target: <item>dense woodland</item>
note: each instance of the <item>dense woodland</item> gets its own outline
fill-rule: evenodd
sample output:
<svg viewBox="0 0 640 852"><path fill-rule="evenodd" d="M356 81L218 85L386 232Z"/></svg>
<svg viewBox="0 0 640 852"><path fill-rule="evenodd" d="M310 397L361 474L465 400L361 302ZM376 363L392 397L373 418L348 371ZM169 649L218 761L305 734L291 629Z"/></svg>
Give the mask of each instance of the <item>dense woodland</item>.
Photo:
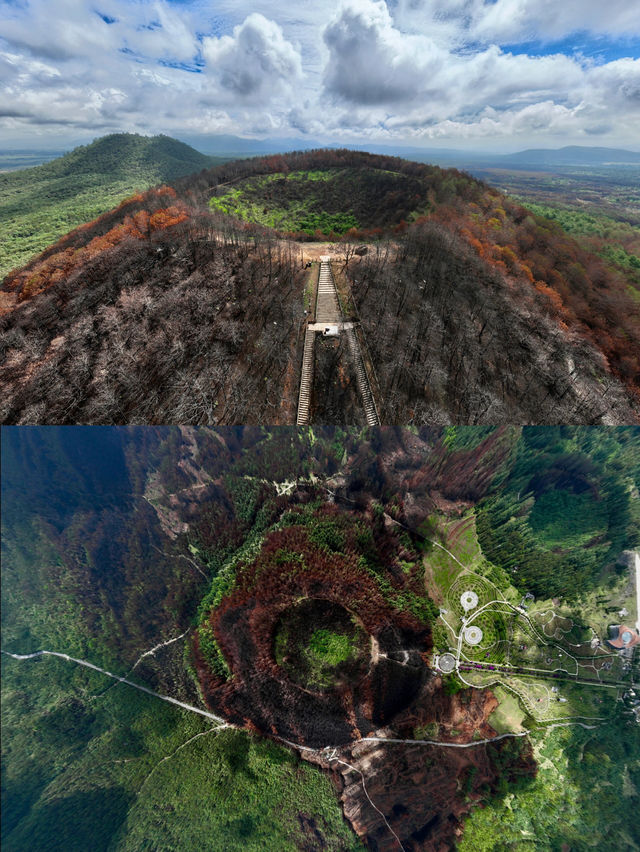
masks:
<svg viewBox="0 0 640 852"><path fill-rule="evenodd" d="M274 240L257 235L250 246L240 241L238 233L222 223L191 221L181 203L172 203L174 191L166 189L138 197L52 248L29 273L13 281L21 303L2 319L5 359L0 378L4 393L3 422L109 423L118 422L175 423L244 423L292 420L298 386L292 367L299 362L302 317L301 274L298 259ZM30 299L28 294L45 288L38 298Z"/></svg>
<svg viewBox="0 0 640 852"><path fill-rule="evenodd" d="M25 267L6 276L1 293L5 311L0 326L4 363L0 371L4 422L293 423L299 379L303 281L294 236L237 220L208 206L221 186L272 175L256 184L275 199L310 187L331 193L332 209L338 209L342 186L344 210L357 210L360 224L343 235L356 318L360 318L381 394L383 423L491 423L504 422L627 423L636 421L640 404L640 309L632 283L566 235L558 225L536 215L461 172L357 152L333 150L297 153L227 163L130 198L114 210L62 238ZM340 175L349 170L347 180L299 179L319 170ZM358 422L349 393L344 398L343 422ZM371 243L363 259L352 253L362 239ZM367 202L385 184L378 208Z"/></svg>
<svg viewBox="0 0 640 852"><path fill-rule="evenodd" d="M0 275L4 275L13 268L26 262L70 230L107 211L131 194L209 166L221 159L204 156L189 146L167 136L145 137L134 134L119 133L106 136L43 165L0 175Z"/></svg>
<svg viewBox="0 0 640 852"><path fill-rule="evenodd" d="M602 584L606 585L628 569L622 564L616 565L622 550L640 546L640 502L631 484L640 478L640 427L628 427L615 430L557 427L544 429L525 429L510 471L501 488L481 501L477 525L479 540L486 557L506 571L512 583L524 592L530 591L542 598L562 597L576 599Z"/></svg>

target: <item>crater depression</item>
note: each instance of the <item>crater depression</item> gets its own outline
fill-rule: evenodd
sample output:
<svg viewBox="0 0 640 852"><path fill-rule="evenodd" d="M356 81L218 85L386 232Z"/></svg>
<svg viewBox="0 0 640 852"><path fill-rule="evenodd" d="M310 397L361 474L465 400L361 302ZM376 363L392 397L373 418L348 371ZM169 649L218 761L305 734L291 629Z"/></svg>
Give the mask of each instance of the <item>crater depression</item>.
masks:
<svg viewBox="0 0 640 852"><path fill-rule="evenodd" d="M312 748L345 744L388 724L414 701L429 675L428 658L433 605L425 594L421 558L373 513L349 514L327 505L320 508L305 507L289 513L290 524L267 534L256 557L241 564L198 632L194 647L194 661L208 706L235 723Z"/></svg>

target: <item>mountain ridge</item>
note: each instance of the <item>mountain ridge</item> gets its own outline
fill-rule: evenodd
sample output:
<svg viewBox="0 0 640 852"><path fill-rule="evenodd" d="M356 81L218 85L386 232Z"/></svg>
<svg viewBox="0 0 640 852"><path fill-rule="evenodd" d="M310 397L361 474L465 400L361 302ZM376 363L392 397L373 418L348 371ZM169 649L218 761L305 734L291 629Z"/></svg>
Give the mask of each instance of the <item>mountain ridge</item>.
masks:
<svg viewBox="0 0 640 852"><path fill-rule="evenodd" d="M636 378L640 369L636 304L628 293L629 283L566 235L560 228L462 172L352 151L320 150L230 162L133 196L95 221L67 234L24 268L8 275L2 286L6 356L0 379L5 395L4 422L71 422L294 423L304 332L315 290L313 262L331 246L305 248L304 241L328 237L342 260L334 263L345 319L358 323L384 399L383 423L513 422L628 423L639 419ZM351 356L340 337L332 342L317 341L318 359L324 365L314 380L312 412L323 422L357 422ZM252 215L278 204L294 215L279 233ZM231 198L234 215L209 205ZM342 239L317 229L347 227ZM361 220L337 219L352 210ZM362 240L365 254L353 253Z"/></svg>

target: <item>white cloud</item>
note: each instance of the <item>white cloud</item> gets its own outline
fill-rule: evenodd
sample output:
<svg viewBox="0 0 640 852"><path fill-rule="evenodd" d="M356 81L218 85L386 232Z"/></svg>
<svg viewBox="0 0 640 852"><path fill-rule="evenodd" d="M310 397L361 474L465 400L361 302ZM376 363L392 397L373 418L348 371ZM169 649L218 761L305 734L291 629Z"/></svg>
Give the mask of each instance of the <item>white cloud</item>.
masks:
<svg viewBox="0 0 640 852"><path fill-rule="evenodd" d="M474 54L456 54L437 46L426 36L402 34L394 25L383 0L345 0L337 16L326 28L324 38L330 52L324 83L327 93L345 101L360 105L387 105L391 108L409 101L420 99L426 102L423 112L435 118L446 112L466 111L486 106L505 107L518 102L544 99L556 93L564 97L567 91L581 83L584 72L576 61L562 55L534 58L523 55L504 54L496 45Z"/></svg>
<svg viewBox="0 0 640 852"><path fill-rule="evenodd" d="M287 88L302 77L301 57L293 45L286 40L280 27L259 13L252 13L241 25L234 27L233 36L223 36L219 38L204 38L203 43L203 52L210 73L217 78L221 87L234 95L242 98L260 96L269 98L283 88Z"/></svg>
<svg viewBox="0 0 640 852"><path fill-rule="evenodd" d="M337 105L350 104L353 112L348 120L342 118L344 128L377 128L379 135L390 132L407 137L423 136L427 138L524 137L531 133L553 137L563 133L572 138L613 129L615 111L625 109L625 126L633 133L634 117L640 106L639 60L625 59L601 65L560 54L535 57L502 51L496 44L474 52L449 49L435 43L427 34L402 33L382 0L343 0L333 20L328 24L323 37L330 53L324 79L325 94ZM408 13L406 2L396 7L397 16ZM468 12L472 4L460 2L459 6Z"/></svg>
<svg viewBox="0 0 640 852"><path fill-rule="evenodd" d="M323 37L330 54L325 72L324 85L328 92L358 104L380 104L412 100L428 78L435 73L446 55L428 37L402 34L395 28L384 0L348 0L325 29Z"/></svg>
<svg viewBox="0 0 640 852"><path fill-rule="evenodd" d="M562 2L555 0L497 0L492 4L473 2L471 31L476 36L487 40L520 41L543 39L557 39L579 31L618 36L630 36L640 33L640 16L637 3L632 0L566 0Z"/></svg>
<svg viewBox="0 0 640 852"><path fill-rule="evenodd" d="M74 0L31 0L25 10L20 6L13 7L7 4L0 20L0 33L6 41L35 55L55 60L64 60L101 55L118 47L120 42L119 33L108 24L85 2Z"/></svg>
<svg viewBox="0 0 640 852"><path fill-rule="evenodd" d="M136 53L153 58L170 58L175 60L188 62L197 54L199 46L194 31L195 22L163 2L155 2L149 5L129 4L126 9L126 17L118 21L114 24L123 35L128 47Z"/></svg>
<svg viewBox="0 0 640 852"><path fill-rule="evenodd" d="M562 4L541 0L387 0L313 0L284 8L280 0L226 0L192 0L178 5L164 0L26 0L13 4L0 2L0 130L6 143L27 147L35 134L76 139L115 130L174 133L236 133L252 135L306 136L326 142L355 141L373 138L389 142L436 139L471 146L474 140L519 147L535 138L543 144L587 143L636 145L640 135L640 62L634 58L592 61L577 55L530 56L511 52L499 45L526 39L553 39L579 29L599 33L597 45L608 44L604 35L638 32L632 3L615 0L567 0Z"/></svg>

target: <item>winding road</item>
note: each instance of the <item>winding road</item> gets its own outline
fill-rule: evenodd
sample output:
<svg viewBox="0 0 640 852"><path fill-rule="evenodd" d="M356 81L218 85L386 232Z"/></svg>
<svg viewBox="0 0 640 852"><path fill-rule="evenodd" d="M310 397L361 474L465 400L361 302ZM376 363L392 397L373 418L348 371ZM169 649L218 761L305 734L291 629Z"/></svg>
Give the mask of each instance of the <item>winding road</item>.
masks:
<svg viewBox="0 0 640 852"><path fill-rule="evenodd" d="M184 709L198 714L219 723L221 727L234 727L221 717L168 696L157 693L146 687L129 680L125 677L119 676L89 662L58 652L42 650L29 654L16 654L2 650L1 653L16 660L29 660L45 656L57 657L68 662L73 662L77 664L96 671L145 693Z"/></svg>

